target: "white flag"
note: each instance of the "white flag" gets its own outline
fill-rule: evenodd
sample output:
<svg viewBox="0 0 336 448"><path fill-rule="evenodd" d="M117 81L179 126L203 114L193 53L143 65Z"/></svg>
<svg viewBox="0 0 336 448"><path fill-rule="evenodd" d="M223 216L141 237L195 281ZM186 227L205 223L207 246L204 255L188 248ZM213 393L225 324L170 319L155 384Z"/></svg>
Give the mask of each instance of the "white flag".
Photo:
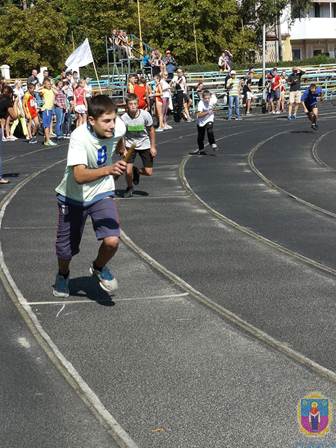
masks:
<svg viewBox="0 0 336 448"><path fill-rule="evenodd" d="M93 62L93 58L88 38L86 38L84 42L68 57L65 63L69 70L75 70L79 68L87 65Z"/></svg>

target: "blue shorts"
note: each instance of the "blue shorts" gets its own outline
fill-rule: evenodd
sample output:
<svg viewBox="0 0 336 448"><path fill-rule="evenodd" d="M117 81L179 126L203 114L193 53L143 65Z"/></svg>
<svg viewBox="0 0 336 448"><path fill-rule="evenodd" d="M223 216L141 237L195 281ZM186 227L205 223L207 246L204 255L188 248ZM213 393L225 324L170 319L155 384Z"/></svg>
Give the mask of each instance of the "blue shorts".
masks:
<svg viewBox="0 0 336 448"><path fill-rule="evenodd" d="M87 217L90 216L97 239L101 240L108 237L120 237L120 232L119 217L115 201L111 196L98 201L91 205L86 207L74 205L68 205L58 202L58 225L56 245L56 251L57 257L63 260L69 260L79 252L79 248Z"/></svg>
<svg viewBox="0 0 336 448"><path fill-rule="evenodd" d="M271 93L271 100L275 100L276 101L280 99L280 89L276 89L278 90L272 90Z"/></svg>
<svg viewBox="0 0 336 448"><path fill-rule="evenodd" d="M46 110L42 111L42 114L43 128L48 128L51 126L53 114L53 110Z"/></svg>
<svg viewBox="0 0 336 448"><path fill-rule="evenodd" d="M308 112L312 112L313 110L313 109L317 108L317 102L311 103L305 103L307 102L304 103L308 111Z"/></svg>

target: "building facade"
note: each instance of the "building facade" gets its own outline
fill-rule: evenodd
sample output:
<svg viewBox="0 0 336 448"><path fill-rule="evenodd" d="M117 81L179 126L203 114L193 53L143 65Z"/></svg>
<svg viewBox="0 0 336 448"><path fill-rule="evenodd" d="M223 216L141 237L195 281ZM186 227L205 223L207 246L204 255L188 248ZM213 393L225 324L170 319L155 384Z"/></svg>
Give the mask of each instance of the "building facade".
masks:
<svg viewBox="0 0 336 448"><path fill-rule="evenodd" d="M325 54L331 57L336 57L336 0L322 0L318 2L313 2L307 15L301 19L297 19L292 23L290 19L290 9L286 10L282 16L280 25L282 41L282 60L297 60L314 57L321 54Z"/></svg>

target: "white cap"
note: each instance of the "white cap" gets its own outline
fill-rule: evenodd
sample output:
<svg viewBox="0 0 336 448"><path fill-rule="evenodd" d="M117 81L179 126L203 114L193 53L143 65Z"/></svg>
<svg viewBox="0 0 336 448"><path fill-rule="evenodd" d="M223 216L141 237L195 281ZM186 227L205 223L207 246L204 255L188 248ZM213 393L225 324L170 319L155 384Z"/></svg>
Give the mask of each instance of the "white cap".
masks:
<svg viewBox="0 0 336 448"><path fill-rule="evenodd" d="M236 74L236 71L235 70L231 70L230 74Z"/></svg>

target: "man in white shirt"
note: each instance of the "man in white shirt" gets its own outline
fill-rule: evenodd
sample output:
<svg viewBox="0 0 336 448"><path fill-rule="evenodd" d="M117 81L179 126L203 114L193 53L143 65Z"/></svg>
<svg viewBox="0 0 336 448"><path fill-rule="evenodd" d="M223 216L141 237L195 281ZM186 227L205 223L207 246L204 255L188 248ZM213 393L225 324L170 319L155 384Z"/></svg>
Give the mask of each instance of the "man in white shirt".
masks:
<svg viewBox="0 0 336 448"><path fill-rule="evenodd" d="M59 215L56 248L59 269L53 290L54 297L69 297L69 269L71 258L79 252L79 247L86 219L90 215L97 239L102 241L96 258L90 268L90 272L98 281L102 289L111 294L118 288L117 281L106 265L115 254L118 248L120 232L119 218L114 199L115 188L114 177L122 175L126 169L126 162L121 160L112 164L112 156L116 150L119 154L124 154L125 150L123 139L126 129L124 123L117 117L115 105L110 98L104 95L98 95L91 100L88 105L88 124L83 124L72 133L68 151L67 164L63 179L56 189L58 202Z"/></svg>

